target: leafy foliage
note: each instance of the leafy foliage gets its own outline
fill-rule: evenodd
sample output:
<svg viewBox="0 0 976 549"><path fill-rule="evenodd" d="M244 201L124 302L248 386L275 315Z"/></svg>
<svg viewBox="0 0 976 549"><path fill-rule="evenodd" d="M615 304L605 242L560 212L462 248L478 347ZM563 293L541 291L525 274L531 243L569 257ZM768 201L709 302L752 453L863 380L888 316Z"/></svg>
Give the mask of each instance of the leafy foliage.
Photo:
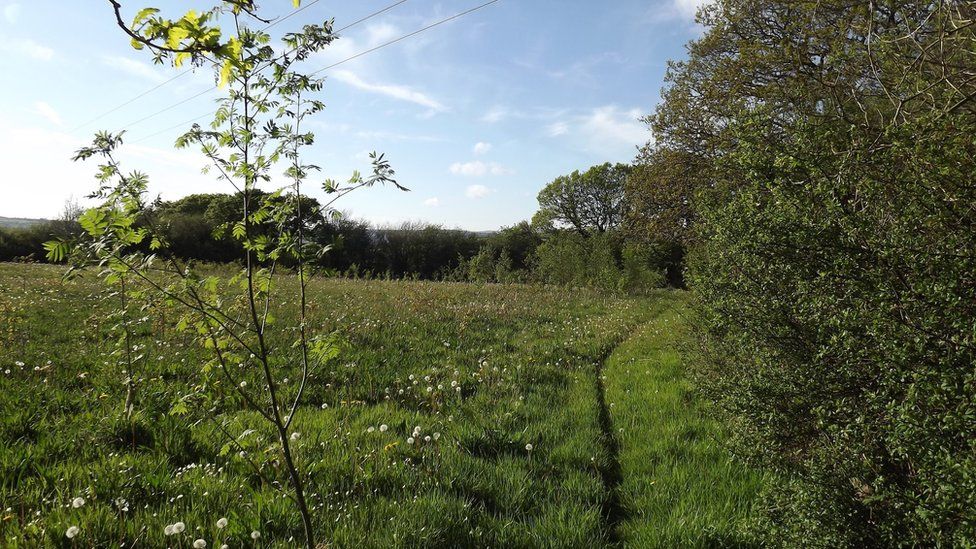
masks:
<svg viewBox="0 0 976 549"><path fill-rule="evenodd" d="M664 103L650 120L657 140L644 149L640 179L632 180L638 226L663 225L694 246L691 279L700 303L701 321L712 360L701 372L704 387L729 414L743 454L774 470L782 481L770 486L764 536L782 545L859 546L969 546L975 542L976 392L972 370L976 359L976 256L976 219L973 215L976 119L976 62L972 5L954 2L786 2L774 0L722 0L699 13L708 32L690 45L688 61L671 65Z"/></svg>

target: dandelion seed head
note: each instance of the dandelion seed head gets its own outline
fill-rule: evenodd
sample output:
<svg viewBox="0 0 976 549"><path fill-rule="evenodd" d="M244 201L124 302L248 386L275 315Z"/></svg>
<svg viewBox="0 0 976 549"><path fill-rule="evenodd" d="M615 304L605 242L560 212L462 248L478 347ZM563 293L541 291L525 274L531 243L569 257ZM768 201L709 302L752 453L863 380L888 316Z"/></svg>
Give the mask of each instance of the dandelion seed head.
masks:
<svg viewBox="0 0 976 549"><path fill-rule="evenodd" d="M85 505L86 501L83 497L76 497L72 500L71 504L73 508L79 508Z"/></svg>
<svg viewBox="0 0 976 549"><path fill-rule="evenodd" d="M222 529L226 527L228 523L228 519L226 518L220 518L216 523L217 527Z"/></svg>
<svg viewBox="0 0 976 549"><path fill-rule="evenodd" d="M67 529L65 534L67 538L71 539L75 537L79 532L80 531L79 527L75 526L71 526Z"/></svg>

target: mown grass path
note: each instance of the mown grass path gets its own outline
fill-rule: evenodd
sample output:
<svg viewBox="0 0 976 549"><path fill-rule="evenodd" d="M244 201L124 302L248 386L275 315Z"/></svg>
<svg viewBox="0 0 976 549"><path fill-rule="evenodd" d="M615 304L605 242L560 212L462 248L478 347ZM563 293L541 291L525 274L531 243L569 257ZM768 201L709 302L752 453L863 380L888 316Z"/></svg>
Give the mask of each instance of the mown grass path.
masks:
<svg viewBox="0 0 976 549"><path fill-rule="evenodd" d="M613 350L597 372L597 398L600 409L600 421L609 463L604 479L608 493L605 514L611 544L632 547L741 547L755 544L741 532L750 515L761 481L758 475L731 461L721 442L723 434L719 424L707 415L704 404L695 400L686 372L687 356L694 356L689 345L687 297L676 293L655 302L656 315Z"/></svg>

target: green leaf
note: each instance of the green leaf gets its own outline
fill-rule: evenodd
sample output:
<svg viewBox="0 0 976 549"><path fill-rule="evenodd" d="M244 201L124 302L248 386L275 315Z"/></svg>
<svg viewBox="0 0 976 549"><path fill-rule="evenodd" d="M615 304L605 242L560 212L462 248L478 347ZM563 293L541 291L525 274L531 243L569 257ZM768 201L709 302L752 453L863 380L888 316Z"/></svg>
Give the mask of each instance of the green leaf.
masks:
<svg viewBox="0 0 976 549"><path fill-rule="evenodd" d="M141 23L152 15L159 12L159 9L151 7L147 7L139 11L134 18L132 24L133 27L137 27Z"/></svg>
<svg viewBox="0 0 976 549"><path fill-rule="evenodd" d="M69 245L64 241L59 239L46 242L43 245L44 249L47 250L46 256L49 261L55 262L59 262L65 259L69 251Z"/></svg>
<svg viewBox="0 0 976 549"><path fill-rule="evenodd" d="M228 60L223 64L221 68L219 82L218 87L222 88L227 85L230 79L233 72L233 67L234 65L232 61Z"/></svg>

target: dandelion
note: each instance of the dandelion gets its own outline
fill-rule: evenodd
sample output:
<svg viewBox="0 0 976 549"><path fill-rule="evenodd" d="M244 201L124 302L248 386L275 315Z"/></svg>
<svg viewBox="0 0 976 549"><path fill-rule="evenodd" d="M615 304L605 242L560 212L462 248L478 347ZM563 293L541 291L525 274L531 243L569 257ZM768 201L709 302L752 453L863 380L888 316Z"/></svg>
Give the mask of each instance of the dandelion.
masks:
<svg viewBox="0 0 976 549"><path fill-rule="evenodd" d="M177 522L173 524L173 532L176 534L182 533L185 529L185 524L182 522Z"/></svg>
<svg viewBox="0 0 976 549"><path fill-rule="evenodd" d="M301 436L302 435L298 432L293 432L290 437L291 440L294 441L298 441Z"/></svg>
<svg viewBox="0 0 976 549"><path fill-rule="evenodd" d="M77 497L73 499L71 504L73 508L79 508L85 505L86 501L83 497Z"/></svg>
<svg viewBox="0 0 976 549"><path fill-rule="evenodd" d="M373 433L375 431L375 427L371 426L369 426L367 430L368 433Z"/></svg>
<svg viewBox="0 0 976 549"><path fill-rule="evenodd" d="M384 424L382 424L379 428L380 432L386 432L388 429L388 425Z"/></svg>
<svg viewBox="0 0 976 549"><path fill-rule="evenodd" d="M427 435L429 436L425 436L424 439L425 442L430 442L431 440L431 436Z"/></svg>
<svg viewBox="0 0 976 549"><path fill-rule="evenodd" d="M80 531L79 527L75 526L71 526L67 529L65 534L67 538L71 539L75 537Z"/></svg>
<svg viewBox="0 0 976 549"><path fill-rule="evenodd" d="M326 403L322 403L321 408L322 409L324 410L328 408L328 404Z"/></svg>
<svg viewBox="0 0 976 549"><path fill-rule="evenodd" d="M255 530L256 531L252 531L250 535L253 540L257 540L261 537L261 533L259 531Z"/></svg>
<svg viewBox="0 0 976 549"><path fill-rule="evenodd" d="M531 451L533 450L534 446L530 443L527 443L525 447L526 451L532 452Z"/></svg>
<svg viewBox="0 0 976 549"><path fill-rule="evenodd" d="M240 386L242 389L247 387L247 382L245 381L241 381L240 384Z"/></svg>
<svg viewBox="0 0 976 549"><path fill-rule="evenodd" d="M411 445L414 444L415 440L413 437L408 437L407 440L407 444Z"/></svg>
<svg viewBox="0 0 976 549"><path fill-rule="evenodd" d="M227 526L228 522L227 518L221 518L216 522L216 526L221 529L225 528Z"/></svg>
<svg viewBox="0 0 976 549"><path fill-rule="evenodd" d="M439 432L435 432L433 435L433 438L435 441L439 439L440 438L440 434Z"/></svg>
<svg viewBox="0 0 976 549"><path fill-rule="evenodd" d="M164 529L164 535L169 536L173 534L174 533L173 526L174 525L166 525Z"/></svg>
<svg viewBox="0 0 976 549"><path fill-rule="evenodd" d="M203 549L207 547L207 542L203 539L198 539L193 542L193 548L196 549Z"/></svg>

